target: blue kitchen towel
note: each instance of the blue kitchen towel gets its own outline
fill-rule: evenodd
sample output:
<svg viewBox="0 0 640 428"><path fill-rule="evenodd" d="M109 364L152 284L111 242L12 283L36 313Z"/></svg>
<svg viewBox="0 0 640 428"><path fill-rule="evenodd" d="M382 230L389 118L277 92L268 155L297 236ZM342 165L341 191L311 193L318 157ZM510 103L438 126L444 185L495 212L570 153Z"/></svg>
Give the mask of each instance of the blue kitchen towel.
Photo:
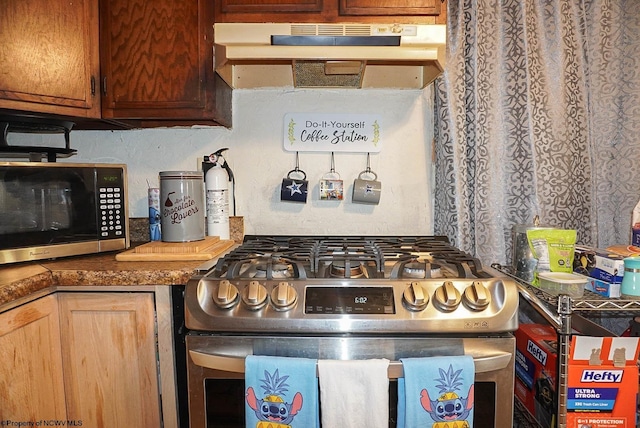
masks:
<svg viewBox="0 0 640 428"><path fill-rule="evenodd" d="M317 360L313 359L260 356L249 355L245 360L246 428L316 428L320 427L319 418L319 408L317 366Z"/></svg>
<svg viewBox="0 0 640 428"><path fill-rule="evenodd" d="M473 428L474 387L475 369L473 356L457 356L414 358L401 359L403 366L404 378L398 378L398 428L439 428L443 427L456 428Z"/></svg>

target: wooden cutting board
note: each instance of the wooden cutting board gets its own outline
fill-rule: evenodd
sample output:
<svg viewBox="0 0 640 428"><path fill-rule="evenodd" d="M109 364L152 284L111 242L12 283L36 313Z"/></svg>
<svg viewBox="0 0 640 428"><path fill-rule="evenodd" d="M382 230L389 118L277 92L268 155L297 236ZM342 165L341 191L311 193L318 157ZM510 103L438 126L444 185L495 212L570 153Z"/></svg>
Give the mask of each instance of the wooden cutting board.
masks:
<svg viewBox="0 0 640 428"><path fill-rule="evenodd" d="M187 242L180 242L180 243L156 241L149 242L139 246L133 250L137 253L198 253L212 246L220 241L219 236L207 236L202 240Z"/></svg>
<svg viewBox="0 0 640 428"><path fill-rule="evenodd" d="M140 245L133 249L116 254L116 260L121 261L175 261L208 260L214 258L225 252L235 244L233 240L221 240L216 236L207 236L204 240L181 243L154 241Z"/></svg>

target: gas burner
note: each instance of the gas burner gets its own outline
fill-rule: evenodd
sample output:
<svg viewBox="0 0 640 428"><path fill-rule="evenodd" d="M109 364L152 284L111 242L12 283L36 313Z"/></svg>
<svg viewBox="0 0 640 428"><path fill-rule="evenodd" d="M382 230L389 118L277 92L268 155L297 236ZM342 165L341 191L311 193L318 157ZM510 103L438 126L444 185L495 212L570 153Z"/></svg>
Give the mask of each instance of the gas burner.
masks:
<svg viewBox="0 0 640 428"><path fill-rule="evenodd" d="M295 270L291 263L281 258L264 257L248 260L241 260L234 263L227 276L231 278L248 278L271 279L280 279L296 277Z"/></svg>
<svg viewBox="0 0 640 428"><path fill-rule="evenodd" d="M271 269L271 278L276 279L292 278L292 269L289 264L281 263L270 264L266 263L257 263L252 270L253 273L252 278L267 278L269 275L269 269Z"/></svg>
<svg viewBox="0 0 640 428"><path fill-rule="evenodd" d="M442 271L440 266L436 265L431 265L430 263L424 262L414 261L416 262L410 262L405 264L403 268L401 277L406 278L412 278L416 279L427 278L442 278L443 276ZM427 269L430 272L427 276Z"/></svg>
<svg viewBox="0 0 640 428"><path fill-rule="evenodd" d="M454 277L451 273L452 271L441 264L435 263L428 259L423 259L415 257L411 255L403 255L397 260L390 260L391 264L391 269L384 276L393 279L401 279L405 278L410 279L430 279L437 278Z"/></svg>
<svg viewBox="0 0 640 428"><path fill-rule="evenodd" d="M214 268L205 275L210 278L225 278L229 280L242 278L249 279L284 279L288 278L299 279L307 279L306 269L303 261L285 257L280 254L276 254L264 253L258 256L254 253L250 256L245 253L235 251L218 260Z"/></svg>
<svg viewBox="0 0 640 428"><path fill-rule="evenodd" d="M362 278L364 275L364 269L363 264L359 263L354 266L345 267L348 264L343 261L335 261L330 264L329 273L330 277L341 278Z"/></svg>
<svg viewBox="0 0 640 428"><path fill-rule="evenodd" d="M404 265L402 277L415 278L426 278L426 264L418 262L411 262Z"/></svg>

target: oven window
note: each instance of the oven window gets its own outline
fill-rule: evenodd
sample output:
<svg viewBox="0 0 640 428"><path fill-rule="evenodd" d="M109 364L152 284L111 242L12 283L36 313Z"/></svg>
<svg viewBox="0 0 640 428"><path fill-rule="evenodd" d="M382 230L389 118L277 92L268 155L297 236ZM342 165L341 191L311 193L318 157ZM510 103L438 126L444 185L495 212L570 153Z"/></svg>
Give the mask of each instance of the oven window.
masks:
<svg viewBox="0 0 640 428"><path fill-rule="evenodd" d="M240 379L205 379L206 413L207 427L232 428L245 428L244 405L244 380Z"/></svg>
<svg viewBox="0 0 640 428"><path fill-rule="evenodd" d="M206 413L207 427L226 428L245 428L244 408L244 381L240 379L205 379ZM474 428L495 428L496 398L496 384L491 382L476 382L474 394L475 399L474 416ZM397 381L391 381L389 391L389 428L396 428L397 418Z"/></svg>

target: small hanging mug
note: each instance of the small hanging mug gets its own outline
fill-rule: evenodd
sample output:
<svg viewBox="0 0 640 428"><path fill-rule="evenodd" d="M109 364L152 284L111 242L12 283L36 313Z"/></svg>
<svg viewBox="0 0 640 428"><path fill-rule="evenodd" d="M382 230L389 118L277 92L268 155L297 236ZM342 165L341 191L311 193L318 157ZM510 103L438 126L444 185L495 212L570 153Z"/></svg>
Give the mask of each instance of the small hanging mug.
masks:
<svg viewBox="0 0 640 428"><path fill-rule="evenodd" d="M319 183L320 197L321 200L343 200L344 188L343 180L340 178L340 174L334 171L332 171L323 175Z"/></svg>
<svg viewBox="0 0 640 428"><path fill-rule="evenodd" d="M308 188L308 182L306 179L306 173L297 168L288 172L287 177L282 180L281 189L281 200L284 201L291 202L306 203ZM296 175L302 178L291 178Z"/></svg>
<svg viewBox="0 0 640 428"><path fill-rule="evenodd" d="M380 199L381 189L381 182L377 180L377 174L369 169L360 173L357 179L354 180L354 185L353 189L352 200L354 203L371 204L378 204ZM368 175L374 178L368 179L362 178Z"/></svg>

